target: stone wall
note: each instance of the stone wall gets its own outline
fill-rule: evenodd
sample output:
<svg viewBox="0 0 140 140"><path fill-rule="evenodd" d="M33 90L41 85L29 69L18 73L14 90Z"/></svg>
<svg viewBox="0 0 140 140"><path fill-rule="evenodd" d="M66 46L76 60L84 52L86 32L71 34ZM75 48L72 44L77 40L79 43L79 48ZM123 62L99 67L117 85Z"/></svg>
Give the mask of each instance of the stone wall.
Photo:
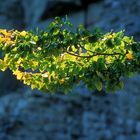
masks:
<svg viewBox="0 0 140 140"><path fill-rule="evenodd" d="M139 140L140 136L140 98L130 93L107 94L104 96L83 93L78 94L74 93L69 95L60 95L56 94L55 96L43 94L36 91L32 91L26 89L26 91L22 91L1 97L0 100L0 139L3 140L39 140L37 139L44 140Z"/></svg>

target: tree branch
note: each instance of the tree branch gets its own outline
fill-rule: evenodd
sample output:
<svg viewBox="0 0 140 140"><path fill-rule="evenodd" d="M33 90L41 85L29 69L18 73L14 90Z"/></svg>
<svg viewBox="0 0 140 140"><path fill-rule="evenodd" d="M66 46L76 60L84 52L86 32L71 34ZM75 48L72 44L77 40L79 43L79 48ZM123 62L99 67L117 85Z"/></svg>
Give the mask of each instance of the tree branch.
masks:
<svg viewBox="0 0 140 140"><path fill-rule="evenodd" d="M108 53L96 53L92 55L84 56L83 56L76 54L66 51L66 53L67 53L74 56L84 58L91 58L95 56L101 55L106 56L107 54L107 56L120 55L124 55L120 53L110 53L112 54Z"/></svg>

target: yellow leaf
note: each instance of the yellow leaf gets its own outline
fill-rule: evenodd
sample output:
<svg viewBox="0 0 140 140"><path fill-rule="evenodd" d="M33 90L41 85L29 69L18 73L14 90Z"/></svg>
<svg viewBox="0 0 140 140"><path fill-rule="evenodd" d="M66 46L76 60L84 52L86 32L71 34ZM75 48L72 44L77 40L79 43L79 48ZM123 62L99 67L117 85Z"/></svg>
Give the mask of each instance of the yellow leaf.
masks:
<svg viewBox="0 0 140 140"><path fill-rule="evenodd" d="M15 75L16 75L18 80L19 80L23 77L23 73L21 71L17 70L12 73Z"/></svg>
<svg viewBox="0 0 140 140"><path fill-rule="evenodd" d="M18 65L20 65L22 61L21 57L16 63Z"/></svg>
<svg viewBox="0 0 140 140"><path fill-rule="evenodd" d="M112 63L112 56L108 56L107 58L106 56L106 63L108 64Z"/></svg>
<svg viewBox="0 0 140 140"><path fill-rule="evenodd" d="M131 53L127 53L126 56L126 57L128 60L132 60L133 58L132 54Z"/></svg>
<svg viewBox="0 0 140 140"><path fill-rule="evenodd" d="M29 85L31 84L31 81L27 79L24 79L23 83L24 81L24 84Z"/></svg>
<svg viewBox="0 0 140 140"><path fill-rule="evenodd" d="M7 34L7 30L3 29L0 29L0 33L5 34L3 35Z"/></svg>
<svg viewBox="0 0 140 140"><path fill-rule="evenodd" d="M26 36L27 34L27 32L25 31L23 31L21 32L20 33L21 36Z"/></svg>
<svg viewBox="0 0 140 140"><path fill-rule="evenodd" d="M64 69L66 65L64 64L66 63L62 63L61 67L63 68L61 69Z"/></svg>
<svg viewBox="0 0 140 140"><path fill-rule="evenodd" d="M99 57L100 56L94 56L93 59L93 61L97 62Z"/></svg>
<svg viewBox="0 0 140 140"><path fill-rule="evenodd" d="M38 66L38 62L34 61L33 62L33 66L36 67Z"/></svg>
<svg viewBox="0 0 140 140"><path fill-rule="evenodd" d="M41 47L36 48L39 50L41 50Z"/></svg>
<svg viewBox="0 0 140 140"><path fill-rule="evenodd" d="M74 56L69 54L65 54L65 59L72 61L76 62L74 61L76 61L76 56Z"/></svg>
<svg viewBox="0 0 140 140"><path fill-rule="evenodd" d="M62 84L66 81L65 80L63 77L60 81L59 79L59 83Z"/></svg>
<svg viewBox="0 0 140 140"><path fill-rule="evenodd" d="M5 64L3 60L0 59L0 70L5 71L7 69L7 65Z"/></svg>
<svg viewBox="0 0 140 140"><path fill-rule="evenodd" d="M31 89L34 89L38 86L34 83L31 84Z"/></svg>
<svg viewBox="0 0 140 140"><path fill-rule="evenodd" d="M71 48L73 52L76 52L77 50L78 49L74 47L76 46L72 45Z"/></svg>
<svg viewBox="0 0 140 140"><path fill-rule="evenodd" d="M17 78L19 80L22 78L23 74L22 73L18 73Z"/></svg>
<svg viewBox="0 0 140 140"><path fill-rule="evenodd" d="M11 40L11 38L12 32L10 31L8 31L4 29L0 29L1 36L4 40L5 39L9 40L7 39Z"/></svg>

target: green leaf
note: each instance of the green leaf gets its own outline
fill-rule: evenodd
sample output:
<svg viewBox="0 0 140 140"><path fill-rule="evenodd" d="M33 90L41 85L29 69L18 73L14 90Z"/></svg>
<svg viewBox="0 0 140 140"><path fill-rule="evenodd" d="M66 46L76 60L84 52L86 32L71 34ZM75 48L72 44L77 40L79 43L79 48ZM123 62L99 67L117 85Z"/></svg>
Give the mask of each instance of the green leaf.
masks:
<svg viewBox="0 0 140 140"><path fill-rule="evenodd" d="M114 41L113 43L112 39L108 39L106 42L107 47L112 48L114 47Z"/></svg>
<svg viewBox="0 0 140 140"><path fill-rule="evenodd" d="M72 44L71 48L73 52L76 52L77 50L77 48L73 45Z"/></svg>
<svg viewBox="0 0 140 140"><path fill-rule="evenodd" d="M122 89L124 88L124 84L123 81L120 81L119 84L119 88Z"/></svg>
<svg viewBox="0 0 140 140"><path fill-rule="evenodd" d="M5 71L7 68L6 64L0 59L0 70Z"/></svg>
<svg viewBox="0 0 140 140"><path fill-rule="evenodd" d="M101 91L103 87L102 82L98 79L94 81L95 87L96 87L98 91Z"/></svg>

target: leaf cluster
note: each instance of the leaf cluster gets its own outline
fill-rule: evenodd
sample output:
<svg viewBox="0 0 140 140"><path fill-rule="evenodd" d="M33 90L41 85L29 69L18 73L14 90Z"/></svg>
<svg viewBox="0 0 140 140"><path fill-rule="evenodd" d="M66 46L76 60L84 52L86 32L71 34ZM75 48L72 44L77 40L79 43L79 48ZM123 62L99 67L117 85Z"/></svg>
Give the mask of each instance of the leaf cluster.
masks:
<svg viewBox="0 0 140 140"><path fill-rule="evenodd" d="M36 30L36 32L28 31L22 31L12 30L8 31L3 29L0 30L0 50L2 53L0 60L0 70L5 71L8 67L19 80L23 81L25 85L30 85L32 89L36 88L40 90L46 91L57 92L55 91L67 92L72 89L75 84L82 82L90 89L104 90L115 91L123 87L123 78L127 76L127 77L140 72L140 43L134 41L133 37L129 37L124 35L124 31L116 32L110 32L103 34L97 30L91 32L87 30L81 25L77 28L75 32L72 32L73 25L66 19L61 19L57 17L51 22L45 31Z"/></svg>

